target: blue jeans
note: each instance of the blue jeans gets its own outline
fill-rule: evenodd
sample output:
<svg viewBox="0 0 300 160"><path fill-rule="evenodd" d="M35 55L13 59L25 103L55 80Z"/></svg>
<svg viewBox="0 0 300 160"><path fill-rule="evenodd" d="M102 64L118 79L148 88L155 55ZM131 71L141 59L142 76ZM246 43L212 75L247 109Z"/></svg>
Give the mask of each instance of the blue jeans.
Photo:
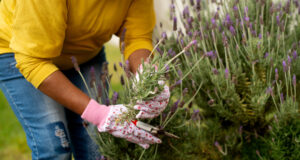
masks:
<svg viewBox="0 0 300 160"><path fill-rule="evenodd" d="M76 160L89 160L100 159L99 148L89 135L86 129L83 125L83 121L80 116L65 108L49 97L33 87L33 85L27 81L15 66L16 62L14 57L14 53L6 53L4 54L0 54L0 88L3 92L16 116L21 124L26 134L27 142L32 152L32 159L53 159L57 160L66 159L71 160L72 154ZM95 58L84 64L80 65L81 71L85 77L89 77L89 70L92 65L100 75L101 71L102 63L106 61L104 49ZM63 71L63 72L71 82L86 93L86 90L82 81L78 73L73 69Z"/></svg>

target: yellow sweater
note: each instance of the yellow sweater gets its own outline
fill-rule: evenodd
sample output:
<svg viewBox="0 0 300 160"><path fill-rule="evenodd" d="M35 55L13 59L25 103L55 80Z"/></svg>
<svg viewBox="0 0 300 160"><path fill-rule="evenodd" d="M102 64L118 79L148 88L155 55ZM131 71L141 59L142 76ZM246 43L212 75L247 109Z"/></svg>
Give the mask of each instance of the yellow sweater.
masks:
<svg viewBox="0 0 300 160"><path fill-rule="evenodd" d="M80 64L89 60L95 56L101 49L104 43L110 40L113 34L120 36L124 28L126 28L124 56L126 60L133 51L140 49L145 49L152 50L152 33L155 23L155 17L153 7L153 0L2 0L0 3L0 53L14 52L17 63L17 67L27 80L37 87L52 73L59 69L68 69L73 66L70 59L71 56L75 56Z"/></svg>

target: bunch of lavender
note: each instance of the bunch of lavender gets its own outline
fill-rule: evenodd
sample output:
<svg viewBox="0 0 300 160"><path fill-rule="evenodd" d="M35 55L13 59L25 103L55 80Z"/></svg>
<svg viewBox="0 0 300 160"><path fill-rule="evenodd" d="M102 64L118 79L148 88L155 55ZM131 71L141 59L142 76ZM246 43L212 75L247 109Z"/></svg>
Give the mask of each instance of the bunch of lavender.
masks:
<svg viewBox="0 0 300 160"><path fill-rule="evenodd" d="M299 49L299 1L282 1L277 3L271 0L243 1L234 0L217 2L211 1L183 1L184 8L180 16L176 16L180 7L172 1L170 14L174 24L173 28L176 33L159 50L167 50L170 58L191 40L197 39L198 44L176 59L174 64L178 64L177 73L171 73L170 83L175 82L178 74L182 76L181 85L189 90L187 97L192 97L201 88L191 106L199 109L202 121L199 140L202 144L198 149L194 149L192 153L200 153L207 148L212 148L218 152L207 151L201 154L203 158L214 158L218 157L254 159L272 156L272 147L276 145L269 145L266 141L277 132L272 132L268 129L272 127L275 117L285 122L290 117L296 121L299 114L297 90L297 78L299 74L299 62L297 53ZM285 146L296 146L288 149L299 153L295 148L299 148L298 137L294 136L291 142L285 141ZM185 148L180 148L180 152L185 153ZM299 129L292 135L299 135ZM178 28L181 23L184 28ZM215 6L216 10L212 10Z"/></svg>

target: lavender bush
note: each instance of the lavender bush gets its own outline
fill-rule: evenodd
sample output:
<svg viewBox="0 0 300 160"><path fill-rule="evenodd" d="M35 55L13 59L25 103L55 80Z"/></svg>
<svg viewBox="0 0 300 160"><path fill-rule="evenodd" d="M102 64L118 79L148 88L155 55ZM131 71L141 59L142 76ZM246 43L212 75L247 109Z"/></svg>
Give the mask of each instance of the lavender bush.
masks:
<svg viewBox="0 0 300 160"><path fill-rule="evenodd" d="M270 0L246 0L210 1L198 0L178 1L171 2L170 11L170 18L173 24L173 31L168 37L164 32L159 39L156 47L157 53L149 65L144 65L144 80L148 80L146 84L131 85L137 82L129 76L121 75L121 80L125 90L118 94L116 92L109 102L129 104L129 108L139 99L146 99L159 94L157 80L164 79L171 88L171 97L169 105L163 114L153 120L145 121L180 136L180 140L161 136L163 143L158 145L153 145L149 150L144 150L136 145L103 133L99 134L98 141L103 155L110 159L265 159L298 159L300 155L300 125L298 83L299 75L299 60L298 55L300 44L299 40L300 32L300 10L299 1L286 0L278 2ZM133 110L129 116L122 118L129 121L137 114ZM158 73L154 71L152 64L157 64L159 68ZM120 97L133 97L132 101ZM180 11L181 5L185 7Z"/></svg>

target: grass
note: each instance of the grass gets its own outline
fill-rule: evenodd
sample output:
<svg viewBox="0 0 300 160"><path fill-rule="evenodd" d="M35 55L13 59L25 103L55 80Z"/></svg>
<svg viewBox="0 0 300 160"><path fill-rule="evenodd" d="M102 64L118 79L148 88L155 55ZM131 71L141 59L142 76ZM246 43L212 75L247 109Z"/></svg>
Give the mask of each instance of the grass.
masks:
<svg viewBox="0 0 300 160"><path fill-rule="evenodd" d="M28 146L27 146L25 134L21 126L10 107L4 96L0 90L0 160L26 160L31 159L31 152ZM111 45L106 45L107 59L109 63L109 69L113 74L113 64L117 64L120 62L122 57L120 53L119 48ZM118 91L121 89L121 85L119 81L117 74L113 75L111 82L111 86L113 90ZM120 74L121 69L118 65L118 71Z"/></svg>

